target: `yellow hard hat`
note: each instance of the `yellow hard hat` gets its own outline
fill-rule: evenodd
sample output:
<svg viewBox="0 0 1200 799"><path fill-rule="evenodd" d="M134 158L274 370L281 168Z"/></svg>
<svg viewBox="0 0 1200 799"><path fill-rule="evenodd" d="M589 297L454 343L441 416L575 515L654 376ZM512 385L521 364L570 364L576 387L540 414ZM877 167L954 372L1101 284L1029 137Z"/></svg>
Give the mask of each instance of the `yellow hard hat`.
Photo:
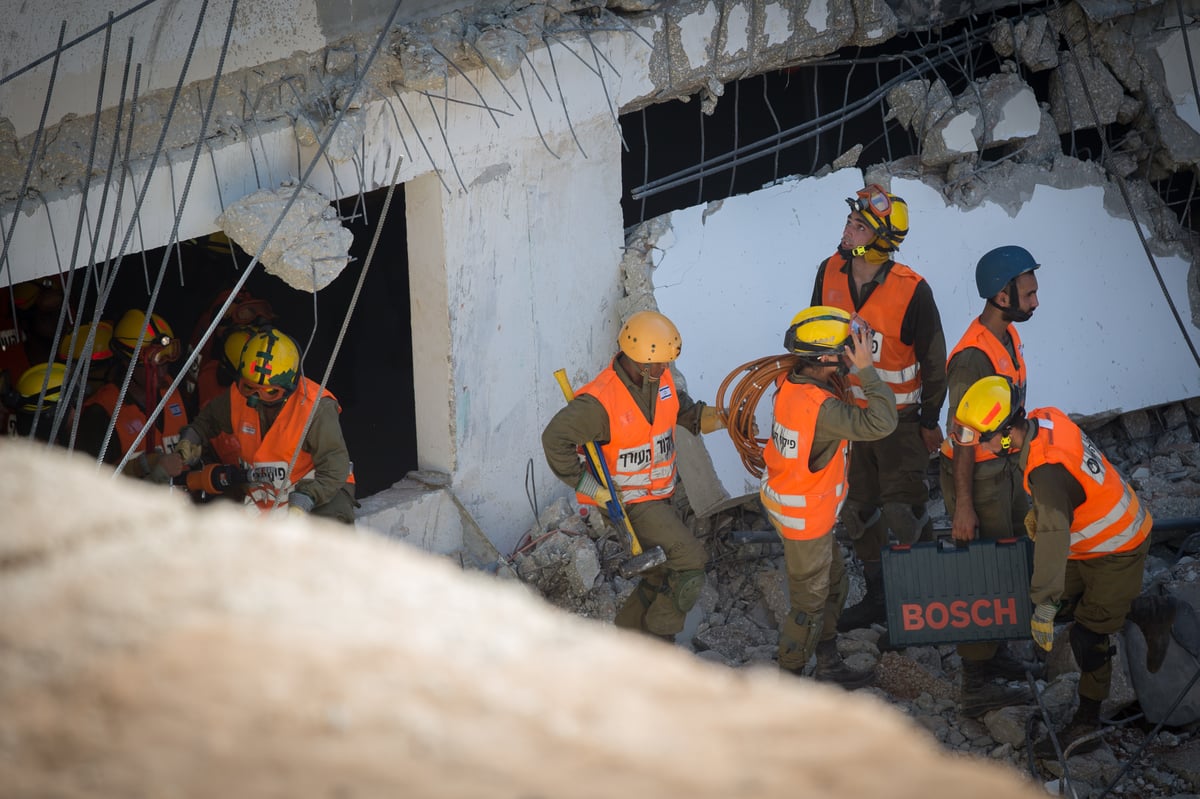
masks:
<svg viewBox="0 0 1200 799"><path fill-rule="evenodd" d="M287 397L297 387L299 379L300 353L297 345L291 337L274 328L266 328L252 335L243 347L238 364L239 378L237 384L239 391L248 398L255 397L269 404L274 404Z"/></svg>
<svg viewBox="0 0 1200 799"><path fill-rule="evenodd" d="M958 405L950 426L950 434L953 441L960 446L973 446L990 439L998 432L1004 432L1024 416L1020 388L1005 376L992 375L975 382L964 394Z"/></svg>
<svg viewBox="0 0 1200 799"><path fill-rule="evenodd" d="M41 289L42 280L32 280L16 284L12 289L13 300L18 310L27 310L33 306L36 301Z"/></svg>
<svg viewBox="0 0 1200 799"><path fill-rule="evenodd" d="M171 328L159 314L151 314L148 319L144 310L132 309L125 313L117 323L112 337L113 349L127 357L131 357L139 338L142 337L142 356L156 363L165 363L175 361L179 356L181 348L180 342L175 337Z"/></svg>
<svg viewBox="0 0 1200 799"><path fill-rule="evenodd" d="M845 199L852 211L857 211L862 215L867 225L874 231L877 240L874 245L879 249L888 252L898 249L909 231L909 215L907 203L901 198L886 191L878 184L871 184L856 192L856 197Z"/></svg>
<svg viewBox="0 0 1200 799"><path fill-rule="evenodd" d="M73 335L64 335L60 343L58 354L58 360L67 361L68 353L73 360L82 357L92 325L86 323L79 326ZM91 357L92 362L104 361L113 358L113 352L111 348L111 341L113 337L113 324L109 321L100 321L96 325Z"/></svg>
<svg viewBox="0 0 1200 799"><path fill-rule="evenodd" d="M257 330L246 327L233 328L226 336L222 348L222 364L227 367L233 372L237 372L239 367L242 352L245 345Z"/></svg>
<svg viewBox="0 0 1200 799"><path fill-rule="evenodd" d="M43 412L58 402L61 396L61 389L65 379L66 369L65 365L60 363L40 363L29 368L18 378L17 389L21 401L20 410L32 413L39 411L38 399L42 392L43 383L46 383L44 401L40 408ZM45 378L49 370L49 379Z"/></svg>
<svg viewBox="0 0 1200 799"><path fill-rule="evenodd" d="M655 363L670 363L677 359L681 351L681 337L675 325L664 315L658 312L646 310L637 312L630 316L619 333L618 340L621 352L633 361L646 364Z"/></svg>
<svg viewBox="0 0 1200 799"><path fill-rule="evenodd" d="M815 356L831 354L839 354L845 350L850 333L851 315L838 307L817 305L803 310L794 317L785 334L784 345L789 352L806 356Z"/></svg>

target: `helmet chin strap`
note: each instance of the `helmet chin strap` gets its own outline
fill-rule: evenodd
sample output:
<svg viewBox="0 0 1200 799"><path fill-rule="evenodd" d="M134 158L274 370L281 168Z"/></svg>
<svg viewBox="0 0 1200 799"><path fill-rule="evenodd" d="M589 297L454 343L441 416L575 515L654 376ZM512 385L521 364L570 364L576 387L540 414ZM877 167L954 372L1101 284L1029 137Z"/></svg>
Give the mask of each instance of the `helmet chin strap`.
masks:
<svg viewBox="0 0 1200 799"><path fill-rule="evenodd" d="M987 303L1000 310L1007 322L1023 322L1029 320L1032 315L1032 311L1024 311L1020 309L1019 296L1015 285L1015 281L1010 281L1005 288L1010 301L1008 307L1002 306L996 302L994 298L988 298Z"/></svg>

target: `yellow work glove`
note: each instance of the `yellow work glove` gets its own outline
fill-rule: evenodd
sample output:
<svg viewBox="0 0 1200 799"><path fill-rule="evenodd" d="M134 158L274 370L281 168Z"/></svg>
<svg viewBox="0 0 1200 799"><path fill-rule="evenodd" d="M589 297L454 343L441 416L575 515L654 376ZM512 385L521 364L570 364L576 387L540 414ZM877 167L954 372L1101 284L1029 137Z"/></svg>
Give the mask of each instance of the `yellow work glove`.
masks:
<svg viewBox="0 0 1200 799"><path fill-rule="evenodd" d="M707 434L726 428L726 421L716 407L706 405L701 411L700 420L700 433Z"/></svg>
<svg viewBox="0 0 1200 799"><path fill-rule="evenodd" d="M1036 644L1048 652L1052 650L1054 637L1054 620L1058 610L1057 602L1043 602L1035 608L1031 621L1032 638Z"/></svg>
<svg viewBox="0 0 1200 799"><path fill-rule="evenodd" d="M590 472L585 471L582 477L576 487L576 492L590 497L600 505L605 506L611 501L612 497L611 492L597 481Z"/></svg>
<svg viewBox="0 0 1200 799"><path fill-rule="evenodd" d="M1024 518L1024 526L1028 536L1032 540L1036 540L1036 514L1034 509L1030 508L1027 512Z"/></svg>
<svg viewBox="0 0 1200 799"><path fill-rule="evenodd" d="M175 451L183 460L186 465L193 465L200 460L202 451L201 445L194 442L187 438L181 438L175 446Z"/></svg>

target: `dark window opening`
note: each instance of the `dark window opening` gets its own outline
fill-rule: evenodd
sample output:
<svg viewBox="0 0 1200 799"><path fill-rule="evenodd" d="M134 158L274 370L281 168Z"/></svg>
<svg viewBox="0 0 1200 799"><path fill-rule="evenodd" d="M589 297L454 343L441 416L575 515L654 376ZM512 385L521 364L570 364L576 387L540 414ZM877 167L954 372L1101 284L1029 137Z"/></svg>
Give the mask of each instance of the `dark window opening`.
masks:
<svg viewBox="0 0 1200 799"><path fill-rule="evenodd" d="M362 287L327 384L342 406L341 424L354 466L358 498L364 497L391 486L417 467L405 210L402 186L396 191L368 275ZM339 276L315 295L294 289L258 264L242 289L270 303L279 328L294 338L304 352L303 374L318 384L323 378L359 280L386 195L386 188L334 203L354 237L350 252L352 260ZM209 245L201 238L173 247L155 309L185 344L192 339L194 329L219 293L233 287L252 258L236 246ZM145 309L163 257L164 248L128 255L123 261L102 318L116 322L128 308ZM83 321L90 321L97 293L92 285L83 293L85 270L80 269L73 280L74 307L83 307Z"/></svg>
<svg viewBox="0 0 1200 799"><path fill-rule="evenodd" d="M1002 65L1016 59L998 57L990 43L992 25L1003 18L1014 22L1031 13L1045 13L1042 5L1024 3L992 14L964 19L929 33L906 33L873 48L849 47L824 59L728 83L710 116L702 113L700 97L657 104L624 115L619 119L627 148L623 161L623 217L626 228L668 212L751 192L784 178L819 174L856 145L863 147L856 164L863 167L916 155L921 142L888 115L890 108L884 97L890 87L913 79L944 81L952 96L959 96L976 82L1001 72ZM1105 149L1119 149L1131 127L1118 123L1099 128L1087 127L1060 135L1063 153L1081 160L1102 161ZM1194 231L1197 177L1187 171L1167 180L1151 175L1162 197L1187 229ZM1020 65L1017 72L1042 104L1049 101L1052 70L1034 72ZM981 164L1013 155L1014 145L996 145L980 154ZM1085 105L1078 113L1091 113Z"/></svg>

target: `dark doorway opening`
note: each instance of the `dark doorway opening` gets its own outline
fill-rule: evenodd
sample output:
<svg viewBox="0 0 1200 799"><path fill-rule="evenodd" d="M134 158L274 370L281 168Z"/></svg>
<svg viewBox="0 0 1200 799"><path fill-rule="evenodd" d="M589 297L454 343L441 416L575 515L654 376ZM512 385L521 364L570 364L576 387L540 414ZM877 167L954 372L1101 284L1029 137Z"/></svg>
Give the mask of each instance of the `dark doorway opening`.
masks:
<svg viewBox="0 0 1200 799"><path fill-rule="evenodd" d="M242 289L268 302L278 317L275 324L295 339L304 351L303 374L319 383L331 359L344 319L354 310L327 384L342 406L341 425L354 465L358 497L364 497L389 487L417 467L405 205L403 187L397 187L374 256L354 308L350 307L386 197L386 188L334 203L354 239L350 251L353 260L336 279L316 294L295 290L258 264ZM252 259L235 244L231 249L199 238L172 248L155 309L185 343L190 340L194 329L219 293L232 287ZM102 318L117 321L128 308L145 309L164 256L163 247L124 258ZM72 293L85 321L90 321L97 295L93 285L84 292L84 271L77 272Z"/></svg>

